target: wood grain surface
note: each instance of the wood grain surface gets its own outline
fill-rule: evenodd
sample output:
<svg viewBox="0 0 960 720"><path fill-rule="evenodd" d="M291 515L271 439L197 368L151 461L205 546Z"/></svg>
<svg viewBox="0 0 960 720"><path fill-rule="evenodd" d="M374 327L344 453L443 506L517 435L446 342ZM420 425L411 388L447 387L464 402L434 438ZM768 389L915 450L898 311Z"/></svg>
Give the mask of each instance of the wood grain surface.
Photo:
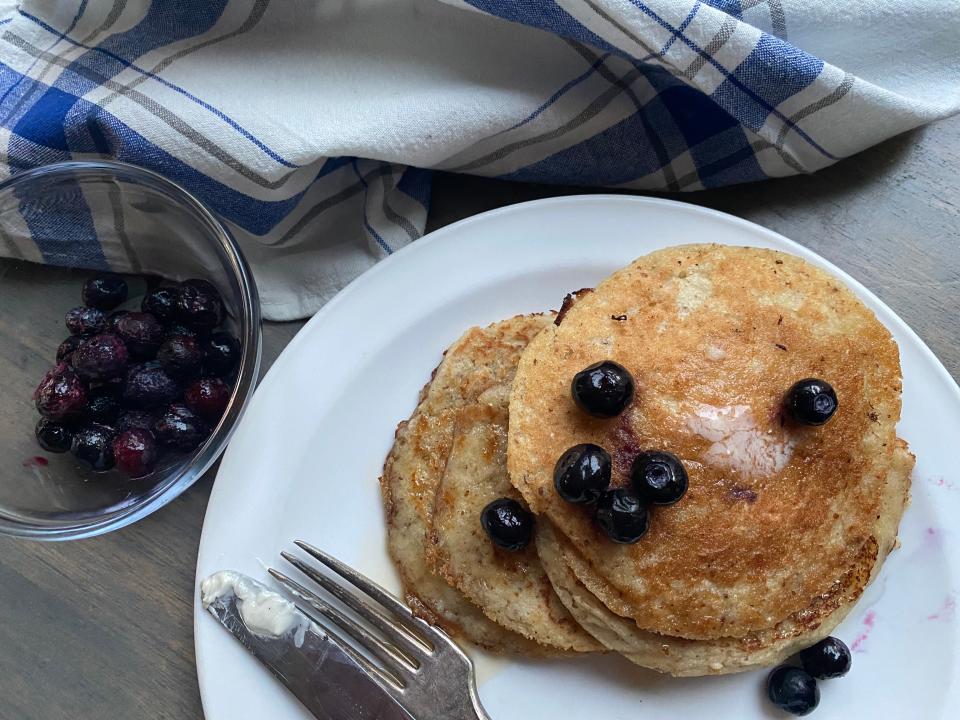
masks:
<svg viewBox="0 0 960 720"><path fill-rule="evenodd" d="M129 528L93 540L48 544L0 538L0 718L14 720L146 718L196 718L202 715L194 661L193 637L194 569L204 512L213 481L213 471L167 507ZM894 139L816 174L684 195L679 199L736 214L779 232L815 250L873 290L929 344L956 379L960 373L960 117ZM575 188L520 185L477 178L437 175L428 230L485 210L540 197L583 192ZM264 328L266 369L302 324L272 324ZM0 327L0 352L21 342L8 328Z"/></svg>

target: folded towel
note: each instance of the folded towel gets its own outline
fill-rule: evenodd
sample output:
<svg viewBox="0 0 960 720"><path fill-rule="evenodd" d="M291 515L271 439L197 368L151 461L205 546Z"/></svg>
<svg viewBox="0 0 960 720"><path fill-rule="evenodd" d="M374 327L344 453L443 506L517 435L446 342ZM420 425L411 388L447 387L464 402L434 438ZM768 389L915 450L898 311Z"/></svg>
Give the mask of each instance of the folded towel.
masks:
<svg viewBox="0 0 960 720"><path fill-rule="evenodd" d="M960 8L955 0L830 1L822 0L347 0L27 0L16 7L4 0L0 12L0 172L7 174L60 160L107 156L156 170L192 191L227 222L254 269L266 318L290 319L309 315L356 274L423 234L433 168L524 181L672 191L693 190L817 170L900 132L960 110ZM43 251L26 221L0 227L0 253L55 263L130 269L126 248L101 247L114 241L78 227L76 258Z"/></svg>

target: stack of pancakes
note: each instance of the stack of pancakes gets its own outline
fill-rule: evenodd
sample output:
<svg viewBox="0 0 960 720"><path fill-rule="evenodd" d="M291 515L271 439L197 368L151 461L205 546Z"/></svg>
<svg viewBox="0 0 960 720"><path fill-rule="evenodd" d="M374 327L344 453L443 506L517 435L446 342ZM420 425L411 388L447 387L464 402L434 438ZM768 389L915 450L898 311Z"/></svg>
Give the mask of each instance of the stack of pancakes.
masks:
<svg viewBox="0 0 960 720"><path fill-rule="evenodd" d="M677 675L721 674L771 665L828 635L850 610L896 543L897 527L908 498L913 458L897 435L901 380L897 345L872 312L835 279L794 256L761 249L698 245L670 248L645 256L590 290L571 296L560 313L518 317L469 331L448 349L411 418L400 425L382 477L391 555L401 575L409 604L427 619L491 651L540 655L612 650L645 667ZM603 446L613 459L612 487L627 485L632 460L644 450L666 450L680 457L689 473L689 490L677 504L652 511L649 532L634 545L615 544L596 526L590 507L566 503L553 488L554 463L569 447L588 442ZM576 372L600 360L613 360L630 370L638 387L633 403L616 419L596 419L581 412L572 401L569 385ZM535 515L535 542L518 553L496 548L481 528L480 513L487 503L503 496L523 501ZM818 427L796 425L782 411L783 396L795 381L809 376L829 381L839 397L839 409L828 424Z"/></svg>

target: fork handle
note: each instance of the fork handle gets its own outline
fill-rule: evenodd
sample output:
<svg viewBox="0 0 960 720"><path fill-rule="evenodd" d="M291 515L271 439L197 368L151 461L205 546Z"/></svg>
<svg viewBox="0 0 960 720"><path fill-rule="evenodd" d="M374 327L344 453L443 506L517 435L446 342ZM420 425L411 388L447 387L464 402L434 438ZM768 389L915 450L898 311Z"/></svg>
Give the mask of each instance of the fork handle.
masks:
<svg viewBox="0 0 960 720"><path fill-rule="evenodd" d="M480 700L476 687L471 684L470 693L471 708L465 708L464 720L492 720L485 711Z"/></svg>

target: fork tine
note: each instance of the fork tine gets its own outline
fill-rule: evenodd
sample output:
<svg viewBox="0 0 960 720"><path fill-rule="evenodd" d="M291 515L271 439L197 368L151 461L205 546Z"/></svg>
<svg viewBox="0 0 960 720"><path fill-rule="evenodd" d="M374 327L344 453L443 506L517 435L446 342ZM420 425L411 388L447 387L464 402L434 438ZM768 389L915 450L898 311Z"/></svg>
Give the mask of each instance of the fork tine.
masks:
<svg viewBox="0 0 960 720"><path fill-rule="evenodd" d="M386 636L403 654L419 662L434 648L427 647L426 642L382 613L331 578L325 575L302 560L285 551L281 551L281 556L299 570L331 594L363 617Z"/></svg>
<svg viewBox="0 0 960 720"><path fill-rule="evenodd" d="M360 653L356 651L350 643L338 632L321 621L307 608L295 603L296 608L310 619L328 635L329 639L360 666L378 685L382 690L395 699L399 701L405 688L404 684L390 673L377 666Z"/></svg>
<svg viewBox="0 0 960 720"><path fill-rule="evenodd" d="M295 544L305 552L348 581L387 610L409 630L411 625L417 635L424 635L435 650L440 644L449 645L453 644L447 635L413 614L411 609L378 584L325 552L301 540L294 540Z"/></svg>
<svg viewBox="0 0 960 720"><path fill-rule="evenodd" d="M403 679L405 675L419 668L419 663L406 657L394 646L381 640L352 619L346 616L324 601L317 595L284 574L272 568L268 568L268 572L285 588L296 597L307 603L317 612L343 629L347 635L371 652L386 666L388 671L403 685Z"/></svg>

